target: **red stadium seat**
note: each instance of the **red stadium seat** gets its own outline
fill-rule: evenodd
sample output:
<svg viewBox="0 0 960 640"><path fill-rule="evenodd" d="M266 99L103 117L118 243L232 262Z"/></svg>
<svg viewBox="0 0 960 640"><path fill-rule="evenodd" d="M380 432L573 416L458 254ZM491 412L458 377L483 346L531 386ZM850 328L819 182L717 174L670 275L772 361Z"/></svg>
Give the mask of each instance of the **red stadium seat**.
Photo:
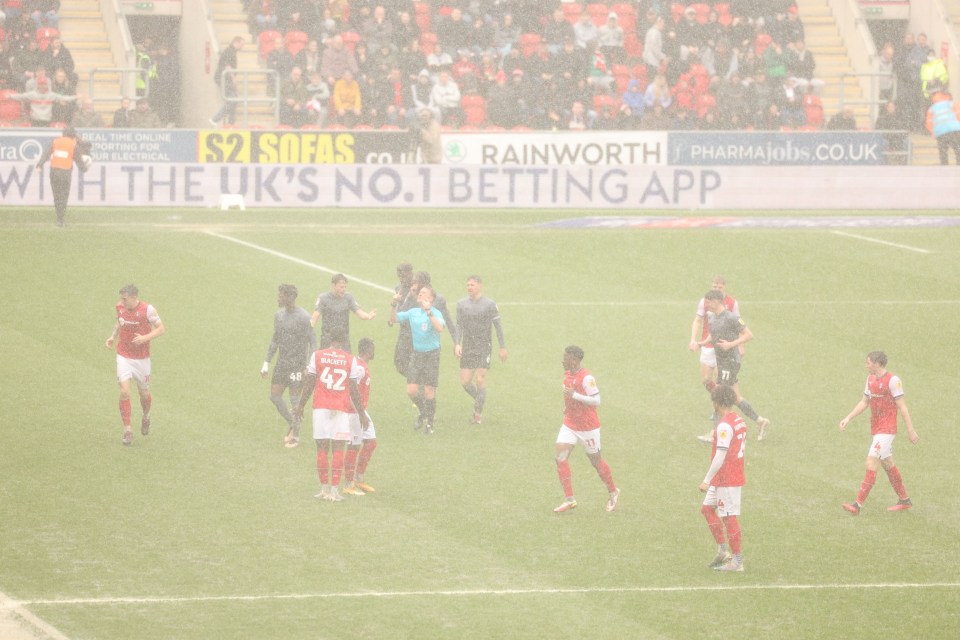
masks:
<svg viewBox="0 0 960 640"><path fill-rule="evenodd" d="M612 73L615 83L617 93L621 94L625 92L631 77L631 73L630 68L626 65L618 64L614 64L612 68Z"/></svg>
<svg viewBox="0 0 960 640"><path fill-rule="evenodd" d="M613 109L615 112L618 107L617 100L611 96L606 94L595 94L592 105L594 111L598 112L602 111L605 107Z"/></svg>
<svg viewBox="0 0 960 640"><path fill-rule="evenodd" d="M461 106L465 114L465 125L478 127L486 123L487 116L487 112L485 100L481 95L465 95L461 100Z"/></svg>
<svg viewBox="0 0 960 640"><path fill-rule="evenodd" d="M4 98L0 100L0 120L5 121L14 121L19 120L22 116L23 110L23 106L21 102L17 100Z"/></svg>
<svg viewBox="0 0 960 640"><path fill-rule="evenodd" d="M292 56L296 56L306 45L309 40L309 36L305 31L291 30L286 33L285 38L285 46L288 52Z"/></svg>
<svg viewBox="0 0 960 640"><path fill-rule="evenodd" d="M580 18L584 8L578 3L574 2L572 3L563 3L561 6L566 20L572 24L575 24Z"/></svg>
<svg viewBox="0 0 960 640"><path fill-rule="evenodd" d="M624 48L627 56L634 58L642 58L643 52L643 45L640 41L637 33L625 30L624 43Z"/></svg>
<svg viewBox="0 0 960 640"><path fill-rule="evenodd" d="M674 23L678 23L682 19L685 7L685 4L674 2L676 3L671 4L670 11L671 9L671 17Z"/></svg>
<svg viewBox="0 0 960 640"><path fill-rule="evenodd" d="M603 3L591 3L587 5L586 10L594 24L599 27L606 24L610 11L607 5Z"/></svg>
<svg viewBox="0 0 960 640"><path fill-rule="evenodd" d="M275 47L276 38L282 38L283 34L278 31L272 30L264 30L257 36L259 56L264 60L267 56Z"/></svg>
<svg viewBox="0 0 960 640"><path fill-rule="evenodd" d="M539 48L541 37L538 33L522 33L520 36L520 44L522 55L525 57L529 57L535 53Z"/></svg>
<svg viewBox="0 0 960 640"><path fill-rule="evenodd" d="M400 127L396 125L386 124L379 126L379 130L386 131L399 131Z"/></svg>
<svg viewBox="0 0 960 640"><path fill-rule="evenodd" d="M802 106L805 116L806 125L809 127L822 127L824 123L824 117L822 103L819 97L814 94L808 93L802 97Z"/></svg>
<svg viewBox="0 0 960 640"><path fill-rule="evenodd" d="M422 32L431 31L431 12L430 5L426 2L414 2L415 12L415 21Z"/></svg>
<svg viewBox="0 0 960 640"><path fill-rule="evenodd" d="M619 25L623 28L625 33L636 32L637 20L635 11L632 5L627 3L617 3L610 7L611 11L617 14Z"/></svg>
<svg viewBox="0 0 960 640"><path fill-rule="evenodd" d="M709 5L702 2L701 2L690 5L694 8L696 21L700 24L706 24L709 19L709 14L711 9Z"/></svg>

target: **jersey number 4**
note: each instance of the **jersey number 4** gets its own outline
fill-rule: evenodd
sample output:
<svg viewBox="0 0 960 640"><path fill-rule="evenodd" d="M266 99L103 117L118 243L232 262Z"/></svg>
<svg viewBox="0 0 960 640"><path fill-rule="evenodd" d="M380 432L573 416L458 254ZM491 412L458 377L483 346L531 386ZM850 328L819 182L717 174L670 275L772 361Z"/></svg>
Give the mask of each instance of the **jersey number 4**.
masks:
<svg viewBox="0 0 960 640"><path fill-rule="evenodd" d="M327 389L333 391L343 391L346 389L345 382L347 378L347 372L342 369L332 369L329 367L325 367L318 377Z"/></svg>

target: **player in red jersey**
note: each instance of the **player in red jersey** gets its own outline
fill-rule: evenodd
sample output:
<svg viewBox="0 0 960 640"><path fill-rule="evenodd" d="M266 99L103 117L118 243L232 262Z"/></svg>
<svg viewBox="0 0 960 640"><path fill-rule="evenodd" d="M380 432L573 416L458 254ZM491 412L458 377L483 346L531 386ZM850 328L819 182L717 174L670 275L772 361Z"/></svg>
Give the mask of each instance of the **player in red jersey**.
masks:
<svg viewBox="0 0 960 640"><path fill-rule="evenodd" d="M722 416L714 429L713 445L710 466L699 489L706 494L701 510L718 545L717 555L708 566L719 571L744 571L741 543L741 530L738 520L741 504L741 489L745 484L744 460L747 428L743 418L731 409L737 402L736 392L729 386L719 385L712 391L711 396L717 416ZM724 530L729 544L729 552L724 537Z"/></svg>
<svg viewBox="0 0 960 640"><path fill-rule="evenodd" d="M902 414L911 443L916 444L920 439L913 426L909 411L905 403L903 386L900 378L886 370L887 356L883 351L874 351L867 355L866 364L868 375L862 398L846 417L840 421L839 428L843 432L851 420L869 407L871 411L871 433L873 437L866 459L866 474L855 502L842 504L844 509L854 515L858 515L875 482L879 463L885 471L891 484L898 496L898 502L887 511L899 511L911 508L912 504L893 458L892 444L897 432L897 411Z"/></svg>
<svg viewBox="0 0 960 640"><path fill-rule="evenodd" d="M358 413L350 414L350 423L351 439L346 451L344 472L346 484L343 494L362 496L376 490L364 481L364 475L368 464L377 445L376 435L374 425L366 410L368 406L371 386L371 377L368 363L375 357L375 343L369 338L363 338L359 341L356 363L363 371L358 383L361 403L369 421L367 428L361 427Z"/></svg>
<svg viewBox="0 0 960 640"><path fill-rule="evenodd" d="M150 410L152 402L150 387L151 366L150 353L150 341L164 334L165 328L157 312L153 306L139 299L139 290L134 284L127 284L119 290L120 300L116 306L117 319L112 332L104 344L109 349L116 347L117 376L119 387L119 408L124 430L122 441L124 445L132 444L130 387L131 379L136 380L142 409L141 432L145 437L150 431Z"/></svg>
<svg viewBox="0 0 960 640"><path fill-rule="evenodd" d="M365 430L369 425L369 420L364 410L359 388L359 384L363 371L357 364L354 356L343 349L347 345L345 332L333 331L330 335L330 346L313 353L304 374L304 387L296 413L297 419L302 419L304 407L313 394L313 435L317 445L317 467L322 491L314 497L323 500L337 502L343 499L338 491L344 465L344 447L350 439L350 414L358 413L361 427Z"/></svg>
<svg viewBox="0 0 960 640"><path fill-rule="evenodd" d="M597 408L600 404L600 394L595 379L587 369L580 367L585 352L579 347L571 345L564 350L563 361L565 373L563 388L564 404L563 422L556 440L556 459L558 475L565 494L565 500L553 511L560 514L577 507L572 488L571 471L568 460L570 453L577 443L582 443L589 459L608 489L609 495L606 510L610 513L617 508L620 492L613 480L611 468L601 456L600 425Z"/></svg>

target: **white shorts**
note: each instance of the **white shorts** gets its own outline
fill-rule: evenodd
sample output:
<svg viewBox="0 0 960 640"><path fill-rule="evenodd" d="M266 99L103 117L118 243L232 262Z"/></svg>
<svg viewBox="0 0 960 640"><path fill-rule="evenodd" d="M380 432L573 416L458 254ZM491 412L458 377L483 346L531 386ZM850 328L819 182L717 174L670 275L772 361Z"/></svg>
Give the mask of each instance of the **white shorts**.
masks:
<svg viewBox="0 0 960 640"><path fill-rule="evenodd" d="M151 362L150 358L138 359L132 359L117 355L116 357L118 382L121 382L132 379L136 381L139 387L143 389L149 389L151 372Z"/></svg>
<svg viewBox="0 0 960 640"><path fill-rule="evenodd" d="M556 444L566 444L574 446L580 442L588 454L594 454L599 452L601 448L600 432L599 428L588 431L576 431L562 424L556 440Z"/></svg>
<svg viewBox="0 0 960 640"><path fill-rule="evenodd" d="M350 416L350 445L355 446L361 445L363 440L367 440L376 439L375 428L372 420L367 412L369 423L367 429L362 429L358 414L352 413Z"/></svg>
<svg viewBox="0 0 960 640"><path fill-rule="evenodd" d="M343 441L350 441L350 417L352 414L347 412L321 408L314 408L312 417L313 431L313 436L315 440L321 440L325 439Z"/></svg>
<svg viewBox="0 0 960 640"><path fill-rule="evenodd" d="M716 369L717 365L715 348L702 346L700 352L700 363L708 366Z"/></svg>
<svg viewBox="0 0 960 640"><path fill-rule="evenodd" d="M710 486L703 501L703 505L710 507L715 507L720 517L735 516L740 516L742 487L718 487Z"/></svg>
<svg viewBox="0 0 960 640"><path fill-rule="evenodd" d="M868 457L873 457L882 460L889 458L893 455L892 447L895 434L876 434L873 437L868 453Z"/></svg>

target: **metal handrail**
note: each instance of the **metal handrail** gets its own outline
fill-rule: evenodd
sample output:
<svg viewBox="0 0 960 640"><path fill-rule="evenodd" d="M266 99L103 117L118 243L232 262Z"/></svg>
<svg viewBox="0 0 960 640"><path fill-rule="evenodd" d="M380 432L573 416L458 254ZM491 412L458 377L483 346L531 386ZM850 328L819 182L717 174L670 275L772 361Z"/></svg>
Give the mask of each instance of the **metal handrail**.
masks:
<svg viewBox="0 0 960 640"><path fill-rule="evenodd" d="M893 83L894 98L896 94L896 78L895 74L874 72L866 73L860 73L844 72L839 77L840 81L839 90L839 105L841 112L846 104L855 105L866 105L869 110L870 123L875 121L879 113L879 107L881 103L879 96L879 82L881 78L890 78ZM860 86L860 79L865 78L869 79L869 90L866 98L859 100L854 100L848 101L845 96L845 90L847 86L847 81L850 77L856 79L857 86Z"/></svg>
<svg viewBox="0 0 960 640"><path fill-rule="evenodd" d="M279 76L275 70L269 69L244 70L238 69L225 69L218 84L221 99L225 102L235 103L242 106L242 122L244 127L249 124L249 109L252 104L265 104L272 105L274 125L279 121ZM251 80L252 76L262 76L266 81L267 86L272 88L272 95L256 95L251 90ZM225 91L226 79L228 75L232 77L239 76L241 81L239 85L235 79L234 84L237 88L237 96L228 96Z"/></svg>
<svg viewBox="0 0 960 640"><path fill-rule="evenodd" d="M141 97L145 97L150 95L150 83L149 70L136 67L95 67L90 71L89 78L89 89L88 93L90 98L94 103L103 102L110 102L114 103L118 102L124 98L128 98L132 96L122 94L122 86L135 86L137 74L142 76L145 84L144 93ZM106 75L117 75L121 76L121 81L115 85L120 88L121 94L105 96L99 95L95 95L95 81L98 76L103 76ZM132 78L133 85L128 85L123 80Z"/></svg>

